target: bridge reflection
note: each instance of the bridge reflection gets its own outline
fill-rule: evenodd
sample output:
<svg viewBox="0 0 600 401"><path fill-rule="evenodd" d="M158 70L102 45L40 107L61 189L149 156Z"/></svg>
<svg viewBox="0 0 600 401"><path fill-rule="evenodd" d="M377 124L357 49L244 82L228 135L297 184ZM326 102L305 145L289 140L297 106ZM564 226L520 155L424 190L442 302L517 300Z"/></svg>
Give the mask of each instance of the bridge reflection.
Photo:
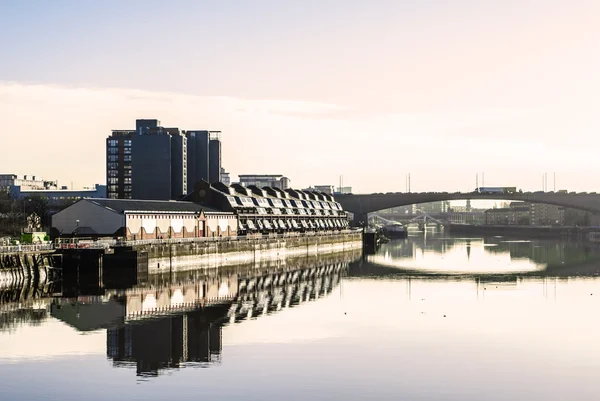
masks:
<svg viewBox="0 0 600 401"><path fill-rule="evenodd" d="M350 272L362 275L403 275L432 276L443 278L449 275L483 276L490 275L515 274L533 276L564 277L568 276L600 274L600 250L592 245L584 243L563 243L555 241L513 241L497 237L463 238L439 235L431 237L419 235L410 237L406 240L393 241L382 246L376 254L365 256L362 261L351 265ZM465 267L472 265L472 269L459 272L451 270L453 263ZM437 263L427 263L432 260Z"/></svg>

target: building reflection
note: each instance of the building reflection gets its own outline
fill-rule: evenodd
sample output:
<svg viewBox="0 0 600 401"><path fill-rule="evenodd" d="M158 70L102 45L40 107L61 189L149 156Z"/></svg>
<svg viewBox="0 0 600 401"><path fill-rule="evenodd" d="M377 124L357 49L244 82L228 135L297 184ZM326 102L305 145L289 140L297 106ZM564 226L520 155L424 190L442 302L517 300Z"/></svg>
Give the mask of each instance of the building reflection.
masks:
<svg viewBox="0 0 600 401"><path fill-rule="evenodd" d="M116 367L135 367L137 375L144 376L157 376L161 370L180 368L189 364L204 366L221 361L223 320L227 314L227 308L216 308L209 311L201 310L178 315L158 318L152 318L107 329L107 355Z"/></svg>
<svg viewBox="0 0 600 401"><path fill-rule="evenodd" d="M150 276L147 281L127 289L95 289L92 296L62 297L55 298L50 307L51 315L81 331L107 329L107 356L115 367L135 368L137 376L149 377L156 376L165 370L189 367L205 367L220 363L222 351L222 327L273 313L327 296L338 285L350 262L362 257L359 251L318 258L302 258L261 264L209 270L199 270L181 273Z"/></svg>

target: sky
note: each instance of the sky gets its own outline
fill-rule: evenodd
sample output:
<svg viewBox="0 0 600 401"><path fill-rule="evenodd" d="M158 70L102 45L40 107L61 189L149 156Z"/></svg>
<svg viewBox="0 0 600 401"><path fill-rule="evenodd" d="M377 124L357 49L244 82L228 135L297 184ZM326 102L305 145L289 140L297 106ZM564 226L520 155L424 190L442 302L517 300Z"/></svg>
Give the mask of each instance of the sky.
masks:
<svg viewBox="0 0 600 401"><path fill-rule="evenodd" d="M596 161L600 140L600 23L600 1L511 0L499 1L436 0L402 1L305 0L301 1L233 0L210 1L188 0L66 1L0 0L0 118L4 129L0 137L0 172L38 175L77 187L105 182L105 139L112 129L133 129L137 118L158 118L165 127L222 130L223 164L235 179L238 174L282 174L290 177L293 186L338 185L340 175L355 193L406 191L405 174L411 173L411 191L451 191L474 190L476 173L485 173L485 186L516 186L524 190L542 190L542 173L548 173L548 189L562 189L600 192L600 165Z"/></svg>

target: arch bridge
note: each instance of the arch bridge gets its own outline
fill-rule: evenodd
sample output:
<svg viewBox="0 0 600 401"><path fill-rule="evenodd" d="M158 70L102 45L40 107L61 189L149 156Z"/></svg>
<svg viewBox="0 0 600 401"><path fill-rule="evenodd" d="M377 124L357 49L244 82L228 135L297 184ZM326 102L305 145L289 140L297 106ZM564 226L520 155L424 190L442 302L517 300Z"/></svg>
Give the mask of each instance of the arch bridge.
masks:
<svg viewBox="0 0 600 401"><path fill-rule="evenodd" d="M481 193L477 192L463 193L427 192L425 193L408 193L364 194L358 195L350 194L336 195L335 198L346 211L353 213L355 223L362 221L367 221L368 214L376 211L415 204L443 201L460 200L495 200L518 201L547 204L586 211L595 214L600 214L600 194L576 193L554 193L550 192L522 193Z"/></svg>

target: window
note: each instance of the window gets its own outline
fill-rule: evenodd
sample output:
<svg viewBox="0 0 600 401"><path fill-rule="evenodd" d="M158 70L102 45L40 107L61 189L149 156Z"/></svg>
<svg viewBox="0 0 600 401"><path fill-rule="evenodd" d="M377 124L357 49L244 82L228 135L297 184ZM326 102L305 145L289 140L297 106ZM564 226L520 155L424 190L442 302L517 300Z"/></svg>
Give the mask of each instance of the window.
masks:
<svg viewBox="0 0 600 401"><path fill-rule="evenodd" d="M116 185L109 185L108 190L110 192L117 192L118 190L118 186Z"/></svg>
<svg viewBox="0 0 600 401"><path fill-rule="evenodd" d="M129 139L125 140L124 141L124 146L129 147L131 147L131 142L133 142Z"/></svg>
<svg viewBox="0 0 600 401"><path fill-rule="evenodd" d="M118 171L116 170L109 170L108 172L108 176L111 177L118 177Z"/></svg>
<svg viewBox="0 0 600 401"><path fill-rule="evenodd" d="M108 156L108 160L114 162L118 161L118 155L112 154Z"/></svg>
<svg viewBox="0 0 600 401"><path fill-rule="evenodd" d="M118 140L112 139L108 141L109 146L112 147L117 147L118 145Z"/></svg>
<svg viewBox="0 0 600 401"><path fill-rule="evenodd" d="M118 178L117 178L111 177L113 178L109 178L108 182L110 183L108 184L118 184L118 180L119 182Z"/></svg>
<svg viewBox="0 0 600 401"><path fill-rule="evenodd" d="M118 168L118 163L114 162L110 162L109 164L108 162L108 168L111 170L117 170Z"/></svg>
<svg viewBox="0 0 600 401"><path fill-rule="evenodd" d="M124 172L124 176L127 177L131 177L132 173L131 174L131 170L125 170Z"/></svg>
<svg viewBox="0 0 600 401"><path fill-rule="evenodd" d="M119 196L115 193L110 193L109 196L110 199L117 199L118 197Z"/></svg>
<svg viewBox="0 0 600 401"><path fill-rule="evenodd" d="M131 178L129 177L125 177L124 179L124 183L127 184L131 184Z"/></svg>
<svg viewBox="0 0 600 401"><path fill-rule="evenodd" d="M118 154L118 148L113 147L109 147L108 149L108 153L111 154Z"/></svg>
<svg viewBox="0 0 600 401"><path fill-rule="evenodd" d="M131 155L125 155L124 157L124 161L127 162L131 162Z"/></svg>
<svg viewBox="0 0 600 401"><path fill-rule="evenodd" d="M127 147L125 148L124 149L124 154L129 155L127 154L131 154L131 148Z"/></svg>

